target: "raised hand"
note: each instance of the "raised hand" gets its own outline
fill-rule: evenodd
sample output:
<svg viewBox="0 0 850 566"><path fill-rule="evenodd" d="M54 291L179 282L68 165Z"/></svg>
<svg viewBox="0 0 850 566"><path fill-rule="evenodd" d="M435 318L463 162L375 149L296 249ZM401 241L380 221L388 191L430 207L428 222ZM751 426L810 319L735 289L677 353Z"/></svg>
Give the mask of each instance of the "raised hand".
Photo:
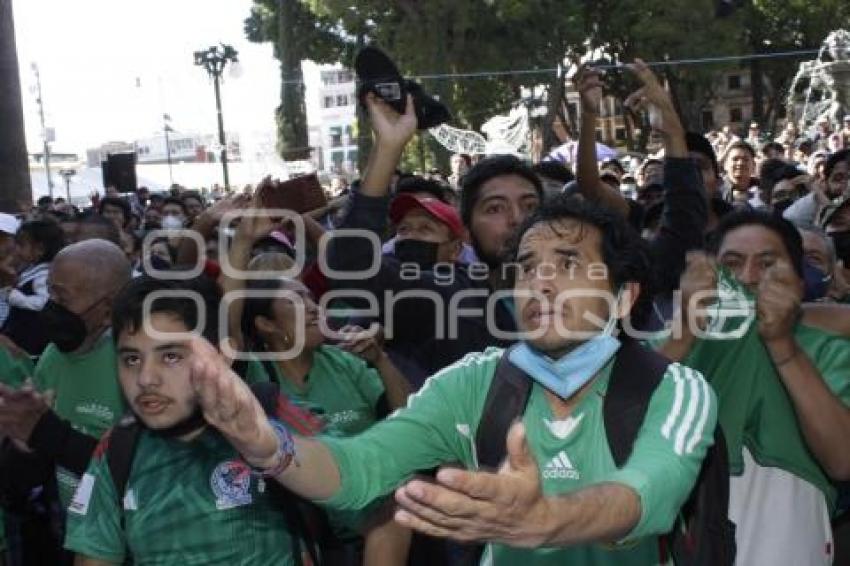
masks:
<svg viewBox="0 0 850 566"><path fill-rule="evenodd" d="M718 284L717 265L713 258L700 251L690 251L686 257L686 268L680 279L680 288L682 296L682 305L683 321L687 329L692 330L691 325L695 324L699 330L704 330L707 324L705 309L711 298L712 292L716 290Z"/></svg>
<svg viewBox="0 0 850 566"><path fill-rule="evenodd" d="M235 233L235 240L240 242L252 244L270 233L281 226L281 219L273 218L266 214L247 214L241 217ZM263 203L260 201L261 187L274 187L281 182L278 180L274 180L270 177L265 177L258 186L253 199L249 198L246 203L243 209L249 212L258 212L264 209Z"/></svg>
<svg viewBox="0 0 850 566"><path fill-rule="evenodd" d="M374 325L369 329L364 329L360 327L352 325L347 325L338 331L340 341L337 346L357 356L370 363L375 364L383 354L383 332L379 325Z"/></svg>
<svg viewBox="0 0 850 566"><path fill-rule="evenodd" d="M417 129L417 123L412 96L408 95L404 114L400 114L373 93L368 93L365 102L376 137L377 144L398 149L402 149L411 140Z"/></svg>
<svg viewBox="0 0 850 566"><path fill-rule="evenodd" d="M767 343L790 339L793 335L793 329L800 316L803 293L803 282L786 260L780 259L772 266L766 270L758 286L757 297L757 307L758 329L763 340Z"/></svg>
<svg viewBox="0 0 850 566"><path fill-rule="evenodd" d="M199 337L193 339L190 344L192 352L192 368L191 381L205 420L212 426L219 430L250 465L260 468L269 468L278 454L278 440L265 412L250 389L236 373L232 371L227 360L205 339Z"/></svg>
<svg viewBox="0 0 850 566"><path fill-rule="evenodd" d="M247 208L251 202L251 197L243 193L238 194L232 194L218 201L204 211L204 213L208 218L216 223L220 222L227 213L232 211Z"/></svg>
<svg viewBox="0 0 850 566"><path fill-rule="evenodd" d="M581 112L596 115L600 114L600 109L603 93L602 72L591 67L581 66L576 74L574 78L574 85L580 95L581 105Z"/></svg>
<svg viewBox="0 0 850 566"><path fill-rule="evenodd" d="M625 105L637 112L644 110L648 110L651 127L663 135L668 136L683 134L684 129L669 94L664 88L655 75L641 59L637 59L629 68L642 83L642 87L626 98Z"/></svg>

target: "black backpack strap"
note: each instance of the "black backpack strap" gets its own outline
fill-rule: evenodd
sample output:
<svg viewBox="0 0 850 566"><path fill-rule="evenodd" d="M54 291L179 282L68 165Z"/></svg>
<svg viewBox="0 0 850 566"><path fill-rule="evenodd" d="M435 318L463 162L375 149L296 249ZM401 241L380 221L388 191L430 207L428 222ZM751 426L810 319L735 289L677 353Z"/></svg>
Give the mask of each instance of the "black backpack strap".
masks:
<svg viewBox="0 0 850 566"><path fill-rule="evenodd" d="M634 442L643 423L652 395L662 379L670 363L668 359L653 351L645 348L632 339L623 338L616 356L603 405L603 416L607 439L615 465L619 468L625 464L631 454Z"/></svg>
<svg viewBox="0 0 850 566"><path fill-rule="evenodd" d="M297 550L301 548L301 540L305 544L311 563L317 566L321 564L317 551L317 539L304 516L304 513L312 513L312 509L308 510L304 507L311 504L303 500L273 479L267 479L267 484L272 495L278 502L280 507L284 514L288 530L290 534L293 551L293 559L296 565L300 566L303 562L301 553ZM250 388L267 415L271 418L277 418L277 403L280 393L279 386L272 382L261 382L250 385ZM264 365L270 362L264 361ZM270 374L271 379L274 374ZM320 512L317 507L316 511Z"/></svg>
<svg viewBox="0 0 850 566"><path fill-rule="evenodd" d="M126 532L126 515L124 511L124 499L128 484L135 452L142 427L132 415L127 415L114 427L110 433L105 455L109 471L115 488L120 527L122 531Z"/></svg>
<svg viewBox="0 0 850 566"><path fill-rule="evenodd" d="M128 416L123 419L111 431L106 451L106 460L119 502L119 509L123 509L123 500L127 487L136 447L141 431L141 427L135 418Z"/></svg>
<svg viewBox="0 0 850 566"><path fill-rule="evenodd" d="M506 450L506 439L509 428L525 411L532 385L531 379L519 368L509 361L510 348L503 353L497 366L489 388L476 434L475 442L478 464L481 469L497 469L505 458Z"/></svg>

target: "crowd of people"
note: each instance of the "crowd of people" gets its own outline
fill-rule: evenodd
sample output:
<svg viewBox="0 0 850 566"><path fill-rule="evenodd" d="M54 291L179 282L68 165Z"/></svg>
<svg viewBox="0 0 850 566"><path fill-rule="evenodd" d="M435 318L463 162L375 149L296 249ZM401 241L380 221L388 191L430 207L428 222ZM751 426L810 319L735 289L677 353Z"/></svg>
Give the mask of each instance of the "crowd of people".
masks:
<svg viewBox="0 0 850 566"><path fill-rule="evenodd" d="M640 163L596 159L596 125L604 92L599 72L585 67L574 80L581 98L577 155L572 167L550 159L533 165L514 155L451 156L451 173L404 174L398 164L418 125L411 98L403 115L372 93L364 96L375 140L364 174L322 208L295 215L267 208L261 195L280 186L269 178L236 194L212 195L175 186L168 193L108 191L85 210L45 197L25 216L0 215L0 484L2 564L578 564L659 564L820 565L850 560L847 517L850 447L850 147L850 113L840 132L820 123L814 140L802 137L791 120L777 141L763 139L756 125L739 138L727 129L705 135L685 131L666 90L639 60L631 68L642 85L625 104L649 116L663 148Z"/></svg>

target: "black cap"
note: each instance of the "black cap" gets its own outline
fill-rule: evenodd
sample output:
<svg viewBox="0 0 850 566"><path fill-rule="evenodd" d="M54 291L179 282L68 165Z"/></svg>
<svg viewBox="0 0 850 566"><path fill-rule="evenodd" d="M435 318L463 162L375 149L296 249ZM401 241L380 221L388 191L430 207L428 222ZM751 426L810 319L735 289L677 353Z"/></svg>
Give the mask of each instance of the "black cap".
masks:
<svg viewBox="0 0 850 566"><path fill-rule="evenodd" d="M355 61L355 71L361 84L358 96L362 104L367 93L372 92L386 102L401 115L405 112L407 94L412 95L419 129L428 129L450 120L452 116L446 106L426 93L421 85L411 80L403 78L392 60L378 48L369 46L362 49L357 55Z"/></svg>

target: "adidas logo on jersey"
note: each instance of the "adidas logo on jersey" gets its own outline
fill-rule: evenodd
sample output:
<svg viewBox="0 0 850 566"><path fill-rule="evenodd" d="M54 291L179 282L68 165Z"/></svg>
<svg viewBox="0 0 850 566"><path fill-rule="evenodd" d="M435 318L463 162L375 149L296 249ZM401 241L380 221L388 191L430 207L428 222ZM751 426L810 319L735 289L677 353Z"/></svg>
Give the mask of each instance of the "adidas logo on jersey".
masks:
<svg viewBox="0 0 850 566"><path fill-rule="evenodd" d="M580 478L579 472L574 468L565 451L562 451L549 461L545 467L542 474L544 479L571 479L576 480Z"/></svg>

